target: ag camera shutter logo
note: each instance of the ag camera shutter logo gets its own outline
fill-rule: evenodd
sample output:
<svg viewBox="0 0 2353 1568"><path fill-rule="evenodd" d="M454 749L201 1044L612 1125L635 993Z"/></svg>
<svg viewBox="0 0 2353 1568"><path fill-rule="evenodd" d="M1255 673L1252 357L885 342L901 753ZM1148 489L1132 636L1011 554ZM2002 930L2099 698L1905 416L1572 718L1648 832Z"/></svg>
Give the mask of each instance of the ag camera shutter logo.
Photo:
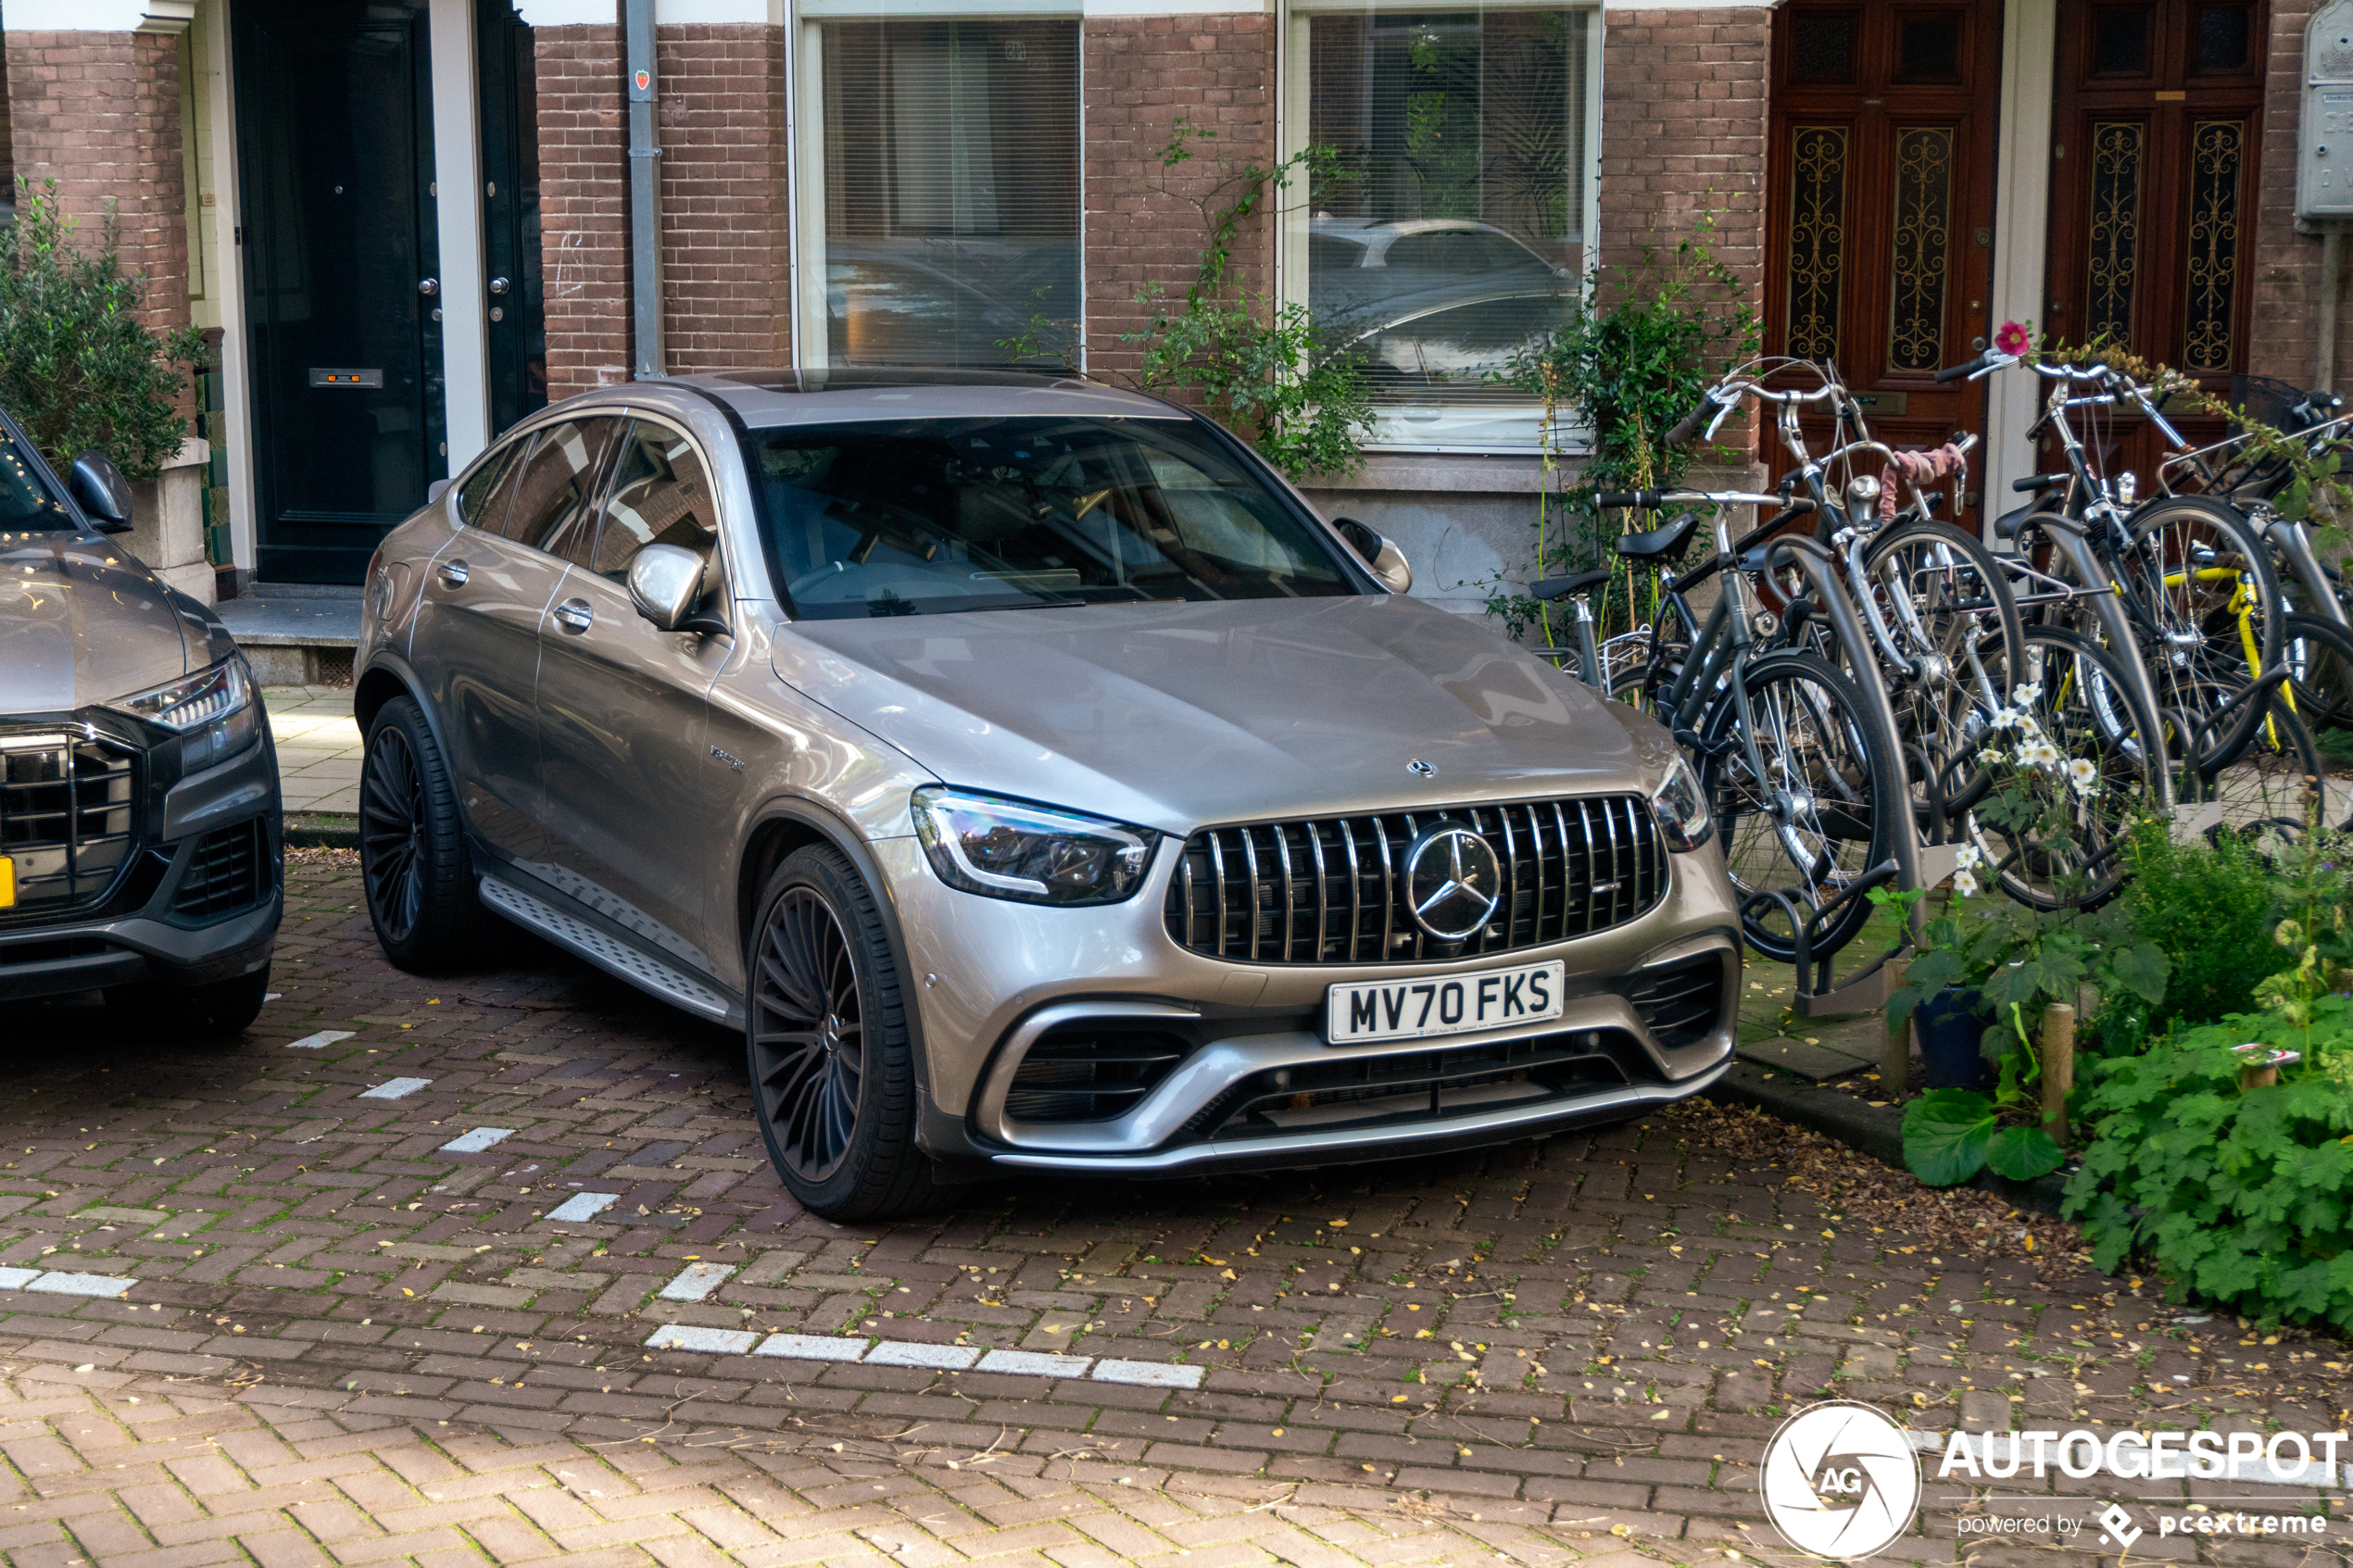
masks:
<svg viewBox="0 0 2353 1568"><path fill-rule="evenodd" d="M1853 1562L1881 1551L1911 1530L1921 1499L1922 1481L1918 1459L1904 1430L1881 1411L1852 1401L1829 1401L1806 1408L1782 1424L1768 1445L1759 1484L1768 1516L1785 1539L1799 1550L1818 1558Z"/></svg>

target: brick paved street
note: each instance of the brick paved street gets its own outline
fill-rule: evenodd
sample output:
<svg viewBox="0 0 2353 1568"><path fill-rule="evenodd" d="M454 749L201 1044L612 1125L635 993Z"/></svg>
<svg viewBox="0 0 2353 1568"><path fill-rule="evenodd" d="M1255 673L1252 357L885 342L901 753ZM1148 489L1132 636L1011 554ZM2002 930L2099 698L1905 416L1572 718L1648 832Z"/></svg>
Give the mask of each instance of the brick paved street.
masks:
<svg viewBox="0 0 2353 1568"><path fill-rule="evenodd" d="M1840 1198L1788 1163L1806 1140L1714 1109L1477 1156L1154 1187L1036 1182L979 1188L954 1211L888 1226L835 1226L797 1210L766 1168L750 1119L739 1043L519 935L477 974L423 982L388 968L368 930L352 855L311 850L294 866L274 1000L242 1043L187 1047L119 1036L94 997L35 1005L13 1014L0 1165L0 1550L12 1564L432 1562L795 1562L1342 1563L1798 1561L1763 1520L1755 1467L1780 1414L1829 1392L1906 1412L1919 1429L2157 1425L2332 1430L2345 1424L2346 1370L2333 1341L2259 1336L2091 1273L1990 1198ZM1200 1388L648 1348L671 1326L970 1347L1204 1368ZM2073 1518L2183 1484L2018 1480L1992 1499L1932 1479L1925 1516L1890 1558L1994 1564L2070 1549L1960 1537L1955 1518L2016 1511L2038 1486ZM2271 1565L2343 1555L2334 1504L2321 1543L2141 1537L2132 1556ZM59 1293L61 1275L135 1279L120 1300ZM2317 1492L2241 1486L2206 1500L2264 1494L2278 1512L2320 1508ZM585 1222L547 1217L577 1193L618 1195ZM477 1153L443 1149L478 1127L512 1130ZM425 1082L397 1100L362 1097L400 1078Z"/></svg>

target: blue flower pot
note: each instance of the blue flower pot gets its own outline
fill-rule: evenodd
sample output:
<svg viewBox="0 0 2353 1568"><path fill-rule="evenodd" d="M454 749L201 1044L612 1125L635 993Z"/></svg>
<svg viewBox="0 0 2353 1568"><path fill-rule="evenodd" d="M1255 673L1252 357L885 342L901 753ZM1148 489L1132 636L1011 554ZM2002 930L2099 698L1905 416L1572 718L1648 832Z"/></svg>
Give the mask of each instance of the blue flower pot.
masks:
<svg viewBox="0 0 2353 1568"><path fill-rule="evenodd" d="M1976 1010L1980 998L1979 991L1947 988L1924 1000L1914 1013L1915 1033L1924 1062L1925 1087L1933 1088L1991 1089L1998 1080L1998 1066L1982 1056L1979 1046L1986 1024Z"/></svg>

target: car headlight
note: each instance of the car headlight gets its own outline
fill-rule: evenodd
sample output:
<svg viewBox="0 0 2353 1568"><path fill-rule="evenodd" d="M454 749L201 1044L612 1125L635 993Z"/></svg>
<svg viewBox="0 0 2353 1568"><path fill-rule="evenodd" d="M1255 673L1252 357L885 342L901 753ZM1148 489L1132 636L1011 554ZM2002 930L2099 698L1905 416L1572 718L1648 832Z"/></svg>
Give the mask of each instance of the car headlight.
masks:
<svg viewBox="0 0 2353 1568"><path fill-rule="evenodd" d="M1678 755L1669 767L1666 778L1652 797L1653 809L1670 849L1680 851L1694 849L1708 840L1712 826L1712 814L1697 774L1687 759Z"/></svg>
<svg viewBox="0 0 2353 1568"><path fill-rule="evenodd" d="M182 773L194 773L238 753L255 741L258 732L258 711L249 670L241 655L233 655L221 662L171 683L115 700L109 706L182 734Z"/></svg>
<svg viewBox="0 0 2353 1568"><path fill-rule="evenodd" d="M1125 900L1140 885L1157 836L1153 832L1070 811L937 786L916 789L911 803L917 831L934 871L946 884L982 896L1035 903L1065 906L1107 904Z"/></svg>

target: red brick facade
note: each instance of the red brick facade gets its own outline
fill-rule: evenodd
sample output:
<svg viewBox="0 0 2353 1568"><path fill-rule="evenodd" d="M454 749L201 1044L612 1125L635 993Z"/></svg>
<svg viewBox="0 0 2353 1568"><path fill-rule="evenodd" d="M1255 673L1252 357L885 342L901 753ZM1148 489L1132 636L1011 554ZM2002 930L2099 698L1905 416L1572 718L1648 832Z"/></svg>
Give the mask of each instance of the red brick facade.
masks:
<svg viewBox="0 0 2353 1568"><path fill-rule="evenodd" d="M182 169L179 55L175 38L152 32L7 32L6 37L7 114L15 173L35 183L54 178L63 210L80 224L82 244L95 246L110 204L119 226L119 252L123 270L145 279L145 315L157 329L189 323L187 198Z"/></svg>
<svg viewBox="0 0 2353 1568"><path fill-rule="evenodd" d="M661 159L665 333L670 369L675 373L788 365L791 361L785 55L781 29L753 25L662 27L657 39Z"/></svg>
<svg viewBox="0 0 2353 1568"><path fill-rule="evenodd" d="M2253 235L2253 313L2247 364L2251 372L2309 386L2314 376L2318 358L2322 241L2319 236L2296 234L2293 222L2306 29L2315 7L2314 0L2272 0L2259 161L2259 196ZM2340 294L2336 370L2340 389L2353 370L2353 312L2347 312Z"/></svg>
<svg viewBox="0 0 2353 1568"><path fill-rule="evenodd" d="M1148 320L1149 310L1134 302L1139 291L1155 282L1179 295L1196 277L1207 232L1196 200L1222 207L1240 186L1218 196L1219 167L1270 166L1276 157L1272 88L1275 79L1275 19L1261 13L1088 19L1083 33L1084 107L1082 119L1086 177L1085 263L1088 368L1096 375L1116 380L1136 373L1141 351L1117 340ZM1273 223L1265 208L1237 234L1235 280L1256 293L1272 287ZM1162 168L1162 156L1178 118L1216 133L1214 141L1194 144L1195 157L1174 170Z"/></svg>
<svg viewBox="0 0 2353 1568"><path fill-rule="evenodd" d="M535 32L547 375L551 400L627 379L631 368L626 145L620 36L615 27L538 28Z"/></svg>

